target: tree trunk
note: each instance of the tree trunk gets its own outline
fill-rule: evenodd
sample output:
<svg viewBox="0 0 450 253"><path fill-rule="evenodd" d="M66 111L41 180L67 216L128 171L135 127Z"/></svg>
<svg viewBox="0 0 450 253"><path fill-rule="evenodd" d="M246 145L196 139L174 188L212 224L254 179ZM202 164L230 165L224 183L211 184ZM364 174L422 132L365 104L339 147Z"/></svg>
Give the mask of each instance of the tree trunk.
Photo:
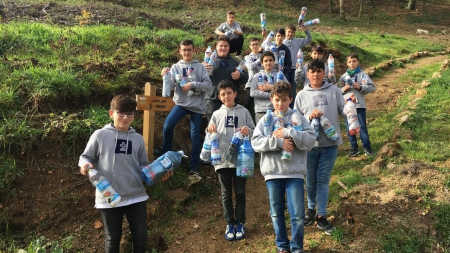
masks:
<svg viewBox="0 0 450 253"><path fill-rule="evenodd" d="M360 0L360 6L358 18L360 19L362 14L363 8L363 0Z"/></svg>
<svg viewBox="0 0 450 253"><path fill-rule="evenodd" d="M344 6L344 2L346 1L342 0L339 0L340 10L340 19L342 20L346 20L345 15Z"/></svg>
<svg viewBox="0 0 450 253"><path fill-rule="evenodd" d="M333 0L329 0L330 6L330 12L332 15L333 11Z"/></svg>
<svg viewBox="0 0 450 253"><path fill-rule="evenodd" d="M405 9L410 10L415 10L415 8L416 0L409 0L408 7Z"/></svg>

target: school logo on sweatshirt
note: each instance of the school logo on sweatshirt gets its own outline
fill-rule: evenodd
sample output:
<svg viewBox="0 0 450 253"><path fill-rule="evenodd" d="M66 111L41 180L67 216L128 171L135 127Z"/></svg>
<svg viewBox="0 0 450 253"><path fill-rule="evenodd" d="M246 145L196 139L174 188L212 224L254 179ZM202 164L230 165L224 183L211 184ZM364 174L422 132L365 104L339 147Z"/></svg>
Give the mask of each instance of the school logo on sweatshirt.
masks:
<svg viewBox="0 0 450 253"><path fill-rule="evenodd" d="M132 141L124 139L118 139L117 142L115 149L115 153L132 154Z"/></svg>
<svg viewBox="0 0 450 253"><path fill-rule="evenodd" d="M187 77L188 76L188 72L189 68L188 67L184 67L186 68L183 68L182 72L183 70L183 77ZM191 70L194 71L194 68L191 67Z"/></svg>
<svg viewBox="0 0 450 253"><path fill-rule="evenodd" d="M219 63L219 67L222 68L229 68L229 62L224 60L220 60Z"/></svg>
<svg viewBox="0 0 450 253"><path fill-rule="evenodd" d="M228 127L233 128L238 126L238 117L228 116L226 116L226 124L225 122L226 127Z"/></svg>
<svg viewBox="0 0 450 253"><path fill-rule="evenodd" d="M327 98L325 94L322 94L320 95L313 96L313 99L314 107L323 106L329 105L328 104Z"/></svg>

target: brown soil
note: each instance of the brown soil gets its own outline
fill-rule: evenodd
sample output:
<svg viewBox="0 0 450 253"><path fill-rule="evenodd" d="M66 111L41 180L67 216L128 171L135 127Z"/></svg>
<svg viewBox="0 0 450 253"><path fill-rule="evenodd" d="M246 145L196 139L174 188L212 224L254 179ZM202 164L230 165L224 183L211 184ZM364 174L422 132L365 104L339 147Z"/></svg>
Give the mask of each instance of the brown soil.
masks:
<svg viewBox="0 0 450 253"><path fill-rule="evenodd" d="M71 235L75 237L72 252L103 252L103 228L99 227L100 215L93 207L93 188L85 177L80 176L76 165L78 157L62 160L57 154L61 153L58 143L43 143L31 153L24 155L20 165L29 168L13 201L0 198L0 211L8 219L8 232L23 236L22 246L29 243L29 236L42 235L51 240L58 240ZM203 166L200 171L205 183L199 184L197 188L172 190L167 193L175 202L149 201L150 235L149 244L159 251L176 252L274 252L274 234L269 212L269 203L264 180L258 171L247 183L247 235L245 240L233 242L226 241L223 235L225 227L217 177L211 166ZM394 174L388 177L382 177L377 185L363 185L347 193L330 217L331 221L338 227L344 228L345 234L342 244L322 233L315 227L305 227L305 248L317 252L380 252L384 249L375 249L377 237L386 228L400 231L407 223L416 224L418 230L428 234L436 234L429 229L432 219L427 209L422 207L419 193L422 182L426 182L437 190L432 198L449 201L448 194L442 186L443 176L432 166L418 163L408 163L402 166L393 164L387 166ZM390 70L381 78L373 79L378 88L375 93L367 96L369 112L384 111L395 104L398 97L403 95L411 84L399 82L398 79L407 71L443 61L447 56L421 58L400 68ZM6 3L8 11L3 21L24 17L34 21L48 22L47 16L52 14L52 22L65 25L72 25L77 22L72 18L81 12L82 7L68 7L52 4L45 8L46 13L41 12L45 5L25 5ZM110 9L96 10L96 23L109 23L113 22L134 23L121 14L126 7L117 6ZM176 27L181 23L169 18L153 19L154 24L163 27ZM177 146L181 148L188 147L188 139L181 133L176 133ZM449 35L437 34L429 37L439 43L445 41L448 46ZM317 27L316 30L328 34L341 32L327 27ZM406 15L404 11L385 9L385 13L396 15ZM383 27L385 32L401 32L401 28ZM182 200L189 191L195 198L189 198L180 203L176 201L179 196ZM355 220L354 224L347 224L347 216L350 212ZM160 114L157 120L161 126L165 115ZM348 145L344 145L339 155L344 155ZM401 190L408 192L404 194L397 194ZM426 250L439 252L438 248ZM315 241L319 247L311 247ZM389 226L391 222L396 223L395 227ZM426 4L427 11L432 8ZM157 191L154 187L148 191ZM0 228L2 232L7 229Z"/></svg>

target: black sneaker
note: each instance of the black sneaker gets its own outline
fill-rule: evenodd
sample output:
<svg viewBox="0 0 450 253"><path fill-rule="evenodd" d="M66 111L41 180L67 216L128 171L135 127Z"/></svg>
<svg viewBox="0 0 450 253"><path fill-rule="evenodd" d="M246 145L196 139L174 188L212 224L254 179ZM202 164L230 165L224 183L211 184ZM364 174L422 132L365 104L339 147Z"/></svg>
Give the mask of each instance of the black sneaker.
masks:
<svg viewBox="0 0 450 253"><path fill-rule="evenodd" d="M157 158L161 156L167 152L168 151L163 150L165 149L159 148L161 149L154 149L153 151L153 155L157 157L154 158Z"/></svg>
<svg viewBox="0 0 450 253"><path fill-rule="evenodd" d="M314 222L316 218L316 213L315 209L310 209L308 208L305 214L304 225L307 226L312 225Z"/></svg>
<svg viewBox="0 0 450 253"><path fill-rule="evenodd" d="M353 149L347 154L351 157L354 157L358 155L360 153L358 149Z"/></svg>
<svg viewBox="0 0 450 253"><path fill-rule="evenodd" d="M334 231L334 226L327 221L326 217L319 217L321 218L317 218L317 228L324 230L325 234L330 235L332 235L333 229Z"/></svg>

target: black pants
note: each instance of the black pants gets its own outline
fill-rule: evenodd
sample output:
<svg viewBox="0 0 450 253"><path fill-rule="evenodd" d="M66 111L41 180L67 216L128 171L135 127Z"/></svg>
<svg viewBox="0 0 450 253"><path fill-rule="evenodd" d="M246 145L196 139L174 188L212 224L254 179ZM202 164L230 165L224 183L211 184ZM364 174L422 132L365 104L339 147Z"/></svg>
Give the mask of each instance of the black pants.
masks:
<svg viewBox="0 0 450 253"><path fill-rule="evenodd" d="M230 50L229 52L230 54L236 52L236 55L240 55L243 47L244 41L244 37L242 35L238 35L238 38L232 39L230 43Z"/></svg>

